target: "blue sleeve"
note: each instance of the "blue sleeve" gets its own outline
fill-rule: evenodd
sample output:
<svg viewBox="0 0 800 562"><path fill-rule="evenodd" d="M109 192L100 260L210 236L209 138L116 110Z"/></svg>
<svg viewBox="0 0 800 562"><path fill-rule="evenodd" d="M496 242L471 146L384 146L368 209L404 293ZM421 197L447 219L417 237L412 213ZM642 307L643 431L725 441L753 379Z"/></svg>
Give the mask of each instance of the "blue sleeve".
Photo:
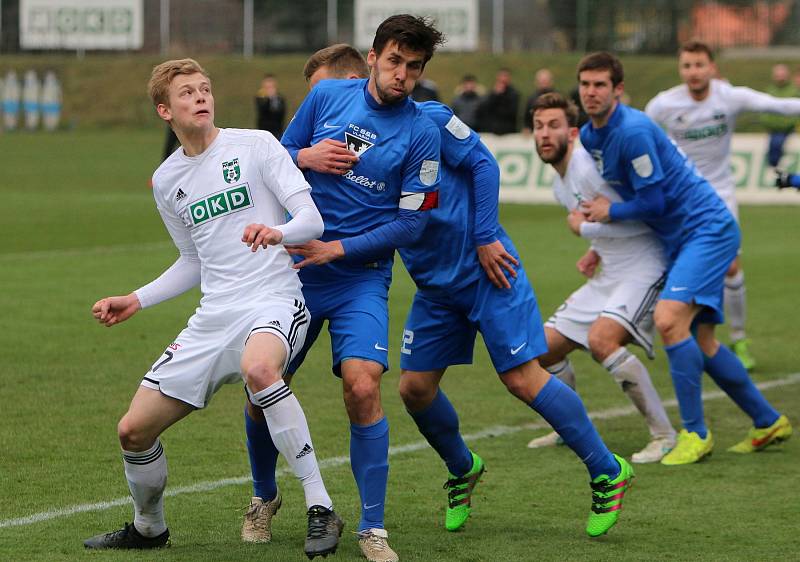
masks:
<svg viewBox="0 0 800 562"><path fill-rule="evenodd" d="M649 185L637 190L635 198L626 202L622 202L612 203L609 210L609 217L611 221L632 220L645 220L649 218L659 217L663 214L665 206L664 192L659 185Z"/></svg>
<svg viewBox="0 0 800 562"><path fill-rule="evenodd" d="M370 231L341 241L345 252L344 260L364 262L384 258L392 254L396 248L408 246L419 240L430 216L428 212L422 212L405 209L400 209L396 219Z"/></svg>
<svg viewBox="0 0 800 562"><path fill-rule="evenodd" d="M403 175L401 189L401 209L403 195L410 193L422 193L437 192L439 188L439 174L441 142L439 130L431 120L420 115L412 125L411 139L408 152L403 167Z"/></svg>
<svg viewBox="0 0 800 562"><path fill-rule="evenodd" d="M644 128L637 127L627 132L621 149L619 162L620 170L620 175L625 177L636 194L634 198L623 203L613 203L608 211L611 221L637 219L642 220L660 217L665 209L665 176L661 163L661 159L656 140L656 135L650 133Z"/></svg>
<svg viewBox="0 0 800 562"><path fill-rule="evenodd" d="M467 167L472 176L473 182L475 209L474 232L473 236L476 246L489 244L497 240L498 212L500 173L496 160L490 151L482 142L478 142L473 151L462 162L460 168Z"/></svg>
<svg viewBox="0 0 800 562"><path fill-rule="evenodd" d="M297 164L297 153L302 149L311 146L314 133L315 113L317 104L316 101L319 96L317 88L315 88L307 95L283 134L281 138L281 144L286 148L295 164Z"/></svg>
<svg viewBox="0 0 800 562"><path fill-rule="evenodd" d="M418 104L423 111L423 114L433 121L439 129L441 140L441 155L443 164L458 168L473 148L480 140L479 136L454 114L451 108L439 102L431 101Z"/></svg>

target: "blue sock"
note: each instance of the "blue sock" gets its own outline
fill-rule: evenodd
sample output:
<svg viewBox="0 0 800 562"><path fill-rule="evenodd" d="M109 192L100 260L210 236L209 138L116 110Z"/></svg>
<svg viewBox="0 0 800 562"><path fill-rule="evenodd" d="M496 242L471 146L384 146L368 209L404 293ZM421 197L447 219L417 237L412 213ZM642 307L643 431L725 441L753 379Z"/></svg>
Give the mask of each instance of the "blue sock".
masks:
<svg viewBox="0 0 800 562"><path fill-rule="evenodd" d="M547 421L585 464L592 480L603 473L613 479L621 473L619 464L602 440L588 416L581 399L571 388L552 375L549 380L529 405Z"/></svg>
<svg viewBox="0 0 800 562"><path fill-rule="evenodd" d="M364 426L351 423L351 433L350 450L351 468L358 488L361 501L361 517L358 528L359 532L371 528L384 529L384 513L388 471L389 427L387 419L384 417L373 424Z"/></svg>
<svg viewBox="0 0 800 562"><path fill-rule="evenodd" d="M277 494L276 471L276 465L279 453L272 440L266 422L262 419L260 423L251 419L245 407L245 427L247 439L247 444L253 481L254 495L261 498L265 501L269 501L275 498Z"/></svg>
<svg viewBox="0 0 800 562"><path fill-rule="evenodd" d="M745 368L735 354L725 346L720 345L718 352L712 357L704 356L704 369L722 390L745 412L752 418L755 428L765 428L775 423L780 414L771 406L749 377Z"/></svg>
<svg viewBox="0 0 800 562"><path fill-rule="evenodd" d="M696 432L701 438L706 439L707 431L704 420L702 396L703 355L695 339L691 336L682 341L664 348L668 356L671 375L678 403L683 426L688 432Z"/></svg>
<svg viewBox="0 0 800 562"><path fill-rule="evenodd" d="M459 431L459 422L457 414L451 403L444 392L440 388L429 406L423 410L415 413L409 412L424 437L445 463L450 473L456 477L464 476L472 467L472 455L462 438Z"/></svg>

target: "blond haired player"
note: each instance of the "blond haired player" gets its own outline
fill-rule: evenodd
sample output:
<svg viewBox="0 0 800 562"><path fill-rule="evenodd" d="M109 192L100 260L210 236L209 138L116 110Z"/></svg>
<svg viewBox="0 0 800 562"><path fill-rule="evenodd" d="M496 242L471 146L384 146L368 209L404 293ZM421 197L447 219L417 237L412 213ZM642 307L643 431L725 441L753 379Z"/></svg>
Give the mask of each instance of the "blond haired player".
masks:
<svg viewBox="0 0 800 562"><path fill-rule="evenodd" d="M86 548L148 549L166 546L169 536L163 512L163 496L167 475L166 457L159 437L163 431L196 409L204 408L219 386L244 379L249 399L263 411L270 436L302 484L308 508L308 531L304 552L310 557L335 552L343 524L334 511L321 477L303 410L282 377L288 363L303 345L310 316L304 304L299 280L283 244L300 243L317 238L323 231L322 219L310 196L310 187L278 141L268 132L217 128L214 124L214 103L209 76L196 61L185 59L164 62L154 68L148 88L159 117L171 125L182 145L157 169L153 177L153 191L159 213L180 254L175 263L156 280L125 296L106 297L94 304L93 313L98 322L110 327L126 320L140 310L175 296L199 284L202 292L200 305L183 330L146 373L118 427L125 473L135 506L134 522L121 529L85 540ZM285 222L285 210L294 218Z"/></svg>

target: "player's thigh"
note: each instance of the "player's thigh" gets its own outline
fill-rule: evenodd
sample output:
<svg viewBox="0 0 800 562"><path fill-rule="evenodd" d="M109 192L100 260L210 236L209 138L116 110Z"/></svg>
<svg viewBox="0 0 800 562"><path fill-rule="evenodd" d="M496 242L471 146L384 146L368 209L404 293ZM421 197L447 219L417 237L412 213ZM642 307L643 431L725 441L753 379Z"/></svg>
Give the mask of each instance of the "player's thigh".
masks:
<svg viewBox="0 0 800 562"><path fill-rule="evenodd" d="M577 349L583 347L579 344L571 340L558 331L554 326L545 324L544 328L548 352L538 358L540 363L544 367L549 367L565 359L568 354Z"/></svg>
<svg viewBox="0 0 800 562"><path fill-rule="evenodd" d="M548 329L554 330L564 338L582 348L589 349L588 335L592 324L598 317L612 289L612 284L601 275L588 281L572 293L556 310L550 317L545 324Z"/></svg>
<svg viewBox="0 0 800 562"><path fill-rule="evenodd" d="M403 371L426 372L442 370L451 365L472 364L474 344L477 328L468 319L464 310L459 306L455 298L447 299L444 295L430 294L419 290L415 295L408 313L403 333L400 351L400 364ZM470 293L474 288L465 289L462 293Z"/></svg>
<svg viewBox="0 0 800 562"><path fill-rule="evenodd" d="M721 225L711 225L706 229L702 229L684 244L669 270L664 288L660 295L661 299L697 304L703 309L697 316L697 322L718 324L724 321L722 302L725 274L738 252L740 237L738 226L734 220L729 219L720 219Z"/></svg>
<svg viewBox="0 0 800 562"><path fill-rule="evenodd" d="M274 333L262 332L252 334L248 339L241 357L241 371L251 391L257 392L279 380L284 372L289 355L284 338Z"/></svg>
<svg viewBox="0 0 800 562"><path fill-rule="evenodd" d="M651 359L653 355L654 328L653 313L666 277L661 271L651 271L631 272L630 276L615 282L611 291L608 295L599 318L590 328L590 347L603 348L607 351L615 345L617 347L631 341L642 347Z"/></svg>
<svg viewBox="0 0 800 562"><path fill-rule="evenodd" d="M140 386L134 396L126 413L120 421L118 429L120 438L126 450L145 450L151 446L157 437L172 425L193 411L194 407L186 403L167 396L156 390L142 386Z"/></svg>
<svg viewBox="0 0 800 562"><path fill-rule="evenodd" d="M523 268L518 268L517 277L509 279L511 289L499 289L483 276L479 282L479 289L472 309L469 314L470 321L476 325L481 333L496 371L502 373L547 353L546 338L536 297Z"/></svg>
<svg viewBox="0 0 800 562"><path fill-rule="evenodd" d="M241 347L237 349L230 326L231 316L223 314L197 313L189 320L189 324L163 352L143 378L141 385L197 408L204 408L218 388L225 384L240 382L239 367Z"/></svg>
<svg viewBox="0 0 800 562"><path fill-rule="evenodd" d="M331 341L333 359L332 366L334 374L341 376L342 362L349 359L355 359L374 362L381 366L382 371L388 370L388 288L380 283L362 283L349 289L334 310L328 311L328 325Z"/></svg>

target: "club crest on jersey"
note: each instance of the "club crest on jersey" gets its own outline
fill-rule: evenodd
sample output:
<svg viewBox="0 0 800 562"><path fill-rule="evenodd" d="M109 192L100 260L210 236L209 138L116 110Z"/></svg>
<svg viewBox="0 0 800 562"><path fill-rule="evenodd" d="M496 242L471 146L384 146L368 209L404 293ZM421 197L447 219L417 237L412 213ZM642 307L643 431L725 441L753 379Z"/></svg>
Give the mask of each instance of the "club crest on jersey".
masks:
<svg viewBox="0 0 800 562"><path fill-rule="evenodd" d="M639 176L643 178L648 178L653 172L653 165L651 160L649 154L644 154L632 160L632 165L634 169Z"/></svg>
<svg viewBox="0 0 800 562"><path fill-rule="evenodd" d="M229 189L220 191L189 204L181 217L188 228L197 226L212 220L253 206L248 184L244 184Z"/></svg>
<svg viewBox="0 0 800 562"><path fill-rule="evenodd" d="M233 183L239 180L241 176L239 162L237 157L232 160L227 162L222 162L222 171L223 177L226 183Z"/></svg>
<svg viewBox="0 0 800 562"><path fill-rule="evenodd" d="M345 132L345 141L348 149L360 157L370 148L375 144L370 142L348 132Z"/></svg>

